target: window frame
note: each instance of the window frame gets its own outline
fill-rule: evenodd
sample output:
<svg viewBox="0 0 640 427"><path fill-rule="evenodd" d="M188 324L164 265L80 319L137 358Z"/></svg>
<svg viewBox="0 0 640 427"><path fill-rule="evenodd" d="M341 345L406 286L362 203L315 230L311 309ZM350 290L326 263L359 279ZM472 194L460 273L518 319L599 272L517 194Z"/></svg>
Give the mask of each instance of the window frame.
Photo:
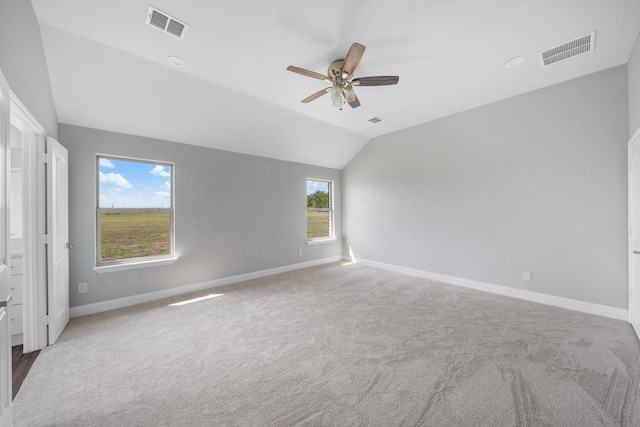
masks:
<svg viewBox="0 0 640 427"><path fill-rule="evenodd" d="M164 265L171 264L177 260L175 252L175 163L173 162L97 153L96 155L95 186L95 243L94 247L96 251L95 256L96 267L93 269L98 272L126 270L127 269L157 265ZM170 168L170 208L100 208L100 159L116 160L147 164L152 166L157 165ZM130 213L150 211L151 210L158 212L168 212L170 216L169 253L167 254L128 258L106 261L101 260L101 217L102 213Z"/></svg>
<svg viewBox="0 0 640 427"><path fill-rule="evenodd" d="M334 200L334 181L329 179L311 178L307 177L305 181L305 194L306 192L306 187L309 181L323 182L328 184L329 198L329 236L324 237L310 238L308 236L308 215L306 212L305 215L306 224L305 231L307 244L311 245L334 241L336 240L335 229Z"/></svg>

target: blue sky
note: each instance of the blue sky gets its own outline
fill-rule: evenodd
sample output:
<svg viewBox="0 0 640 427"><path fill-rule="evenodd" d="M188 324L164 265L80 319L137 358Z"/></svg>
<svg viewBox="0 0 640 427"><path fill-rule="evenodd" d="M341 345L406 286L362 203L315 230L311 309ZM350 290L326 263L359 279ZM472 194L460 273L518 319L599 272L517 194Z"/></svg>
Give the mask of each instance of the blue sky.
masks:
<svg viewBox="0 0 640 427"><path fill-rule="evenodd" d="M307 195L313 194L314 193L318 190L329 193L328 189L329 183L325 181L319 181L307 180Z"/></svg>
<svg viewBox="0 0 640 427"><path fill-rule="evenodd" d="M171 167L167 165L161 165L118 159L99 157L99 208L166 208L171 207Z"/></svg>

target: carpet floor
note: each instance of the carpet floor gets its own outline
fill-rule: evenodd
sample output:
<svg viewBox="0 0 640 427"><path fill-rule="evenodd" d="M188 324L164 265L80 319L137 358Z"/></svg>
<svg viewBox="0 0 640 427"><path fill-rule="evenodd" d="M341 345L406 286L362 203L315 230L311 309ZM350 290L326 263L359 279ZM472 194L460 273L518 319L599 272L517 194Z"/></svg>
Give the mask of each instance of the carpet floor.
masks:
<svg viewBox="0 0 640 427"><path fill-rule="evenodd" d="M42 350L14 401L14 426L492 426L640 426L640 345L629 323L584 314L353 264L338 263L291 272L104 313L72 319L57 344Z"/></svg>

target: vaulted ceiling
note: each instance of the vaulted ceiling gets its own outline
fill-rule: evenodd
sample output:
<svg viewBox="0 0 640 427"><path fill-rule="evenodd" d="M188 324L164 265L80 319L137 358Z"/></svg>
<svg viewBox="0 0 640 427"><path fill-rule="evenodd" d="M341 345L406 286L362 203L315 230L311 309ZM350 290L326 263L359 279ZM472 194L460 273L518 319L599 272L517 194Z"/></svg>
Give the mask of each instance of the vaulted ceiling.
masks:
<svg viewBox="0 0 640 427"><path fill-rule="evenodd" d="M366 1L236 0L151 0L151 5L189 25L181 40L146 24L149 0L88 1L84 0L32 0L40 26L59 122L334 168L342 168L371 138L598 71L627 63L640 29L640 0L481 0L370 0ZM303 105L300 100L327 86L325 82L285 71L290 64L324 74L332 61L343 58L353 41L367 46L355 76L400 75L399 85L355 88L362 107L334 109L329 95ZM595 31L595 50L543 67L539 53ZM508 59L524 56L527 60L516 68L504 67ZM171 55L186 60L186 67L176 67L166 60ZM375 116L383 120L377 124L367 121Z"/></svg>

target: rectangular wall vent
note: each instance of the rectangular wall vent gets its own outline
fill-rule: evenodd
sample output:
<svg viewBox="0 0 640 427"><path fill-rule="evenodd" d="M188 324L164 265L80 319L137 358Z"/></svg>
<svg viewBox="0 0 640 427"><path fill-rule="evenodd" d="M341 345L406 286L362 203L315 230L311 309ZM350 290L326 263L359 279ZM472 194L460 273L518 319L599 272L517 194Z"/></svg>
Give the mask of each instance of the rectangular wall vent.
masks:
<svg viewBox="0 0 640 427"><path fill-rule="evenodd" d="M182 22L175 18L149 5L147 16L146 23L151 26L180 39L184 38L186 31L188 27L186 23Z"/></svg>
<svg viewBox="0 0 640 427"><path fill-rule="evenodd" d="M374 117L367 120L372 123L378 123L382 121L383 120L377 117Z"/></svg>
<svg viewBox="0 0 640 427"><path fill-rule="evenodd" d="M595 31L591 33L578 38L540 53L540 57L543 64L545 66L561 61L562 61L574 56L592 51L594 48Z"/></svg>

